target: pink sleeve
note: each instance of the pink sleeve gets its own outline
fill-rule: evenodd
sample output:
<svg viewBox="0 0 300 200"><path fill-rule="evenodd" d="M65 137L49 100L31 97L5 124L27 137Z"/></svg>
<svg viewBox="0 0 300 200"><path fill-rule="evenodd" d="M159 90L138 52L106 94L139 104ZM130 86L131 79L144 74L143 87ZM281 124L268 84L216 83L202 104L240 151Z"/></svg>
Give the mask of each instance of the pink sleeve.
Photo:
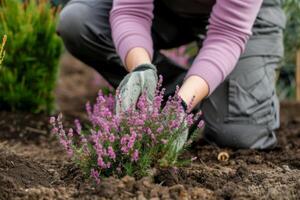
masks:
<svg viewBox="0 0 300 200"><path fill-rule="evenodd" d="M242 52L244 51L246 43L250 36L252 27L263 0L217 0L212 12L209 22L209 27L207 36L200 51L188 73L187 76L196 75L201 77L208 83L211 94L215 89L226 77L234 68ZM152 59L153 47L151 36L151 28L153 16L153 0L114 0L113 8L111 12L110 19L112 30L112 36L118 53L124 63L127 54L129 50L135 47L141 47L146 49Z"/></svg>
<svg viewBox="0 0 300 200"><path fill-rule="evenodd" d="M206 39L204 41L203 46L195 60L186 77L193 75L201 76L209 85L210 95L214 90L226 77L234 68L240 56L244 50L248 39L251 34L251 30L262 3L263 0L217 0L209 20L209 25Z"/></svg>
<svg viewBox="0 0 300 200"><path fill-rule="evenodd" d="M132 48L139 47L146 49L149 55L152 60L153 54L153 44L151 36L151 30L153 15L153 11L154 7L153 2L155 0L113 0L113 8L110 14L110 21L112 32L112 36L116 49L122 60L124 64L127 54Z"/></svg>

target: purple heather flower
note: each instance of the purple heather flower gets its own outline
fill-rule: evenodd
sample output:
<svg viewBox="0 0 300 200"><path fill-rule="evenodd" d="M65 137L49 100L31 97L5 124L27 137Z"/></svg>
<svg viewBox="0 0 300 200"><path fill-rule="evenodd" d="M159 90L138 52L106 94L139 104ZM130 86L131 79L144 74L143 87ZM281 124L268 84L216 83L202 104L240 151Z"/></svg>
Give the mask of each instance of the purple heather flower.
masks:
<svg viewBox="0 0 300 200"><path fill-rule="evenodd" d="M133 131L132 130L131 135L127 144L127 146L129 149L133 148L135 142L137 137L137 135L135 131Z"/></svg>
<svg viewBox="0 0 300 200"><path fill-rule="evenodd" d="M81 135L79 134L81 134L82 127L79 120L77 119L75 119L74 122L76 129L77 134Z"/></svg>
<svg viewBox="0 0 300 200"><path fill-rule="evenodd" d="M92 167L90 174L91 177L93 177L97 184L100 184L99 172L93 168Z"/></svg>
<svg viewBox="0 0 300 200"><path fill-rule="evenodd" d="M72 150L69 146L67 150L67 155L70 157L74 156L73 155L73 148Z"/></svg>
<svg viewBox="0 0 300 200"><path fill-rule="evenodd" d="M150 136L150 137L153 143L156 143L156 137L152 132Z"/></svg>
<svg viewBox="0 0 300 200"><path fill-rule="evenodd" d="M122 171L121 167L117 167L116 169L117 173L121 174L122 172Z"/></svg>
<svg viewBox="0 0 300 200"><path fill-rule="evenodd" d="M81 138L81 143L87 143L87 139L84 137Z"/></svg>
<svg viewBox="0 0 300 200"><path fill-rule="evenodd" d="M161 90L163 79L162 75L159 75L158 80L157 86L155 92L155 97L159 96L159 95L161 92Z"/></svg>
<svg viewBox="0 0 300 200"><path fill-rule="evenodd" d="M70 128L68 133L68 137L71 138L73 137L73 130L74 129Z"/></svg>
<svg viewBox="0 0 300 200"><path fill-rule="evenodd" d="M131 149L134 145L135 140L130 139L127 145L128 149Z"/></svg>
<svg viewBox="0 0 300 200"><path fill-rule="evenodd" d="M98 130L95 135L96 135L97 140L101 139L102 137L102 140L105 134L101 132L103 131L99 130Z"/></svg>
<svg viewBox="0 0 300 200"><path fill-rule="evenodd" d="M51 125L54 125L56 121L55 117L50 117L50 121L49 121Z"/></svg>
<svg viewBox="0 0 300 200"><path fill-rule="evenodd" d="M168 140L166 139L161 139L161 141L163 144L167 144L168 142Z"/></svg>
<svg viewBox="0 0 300 200"><path fill-rule="evenodd" d="M126 144L129 139L129 135L127 134L123 136L120 141L121 143L121 145L126 145Z"/></svg>
<svg viewBox="0 0 300 200"><path fill-rule="evenodd" d="M197 127L199 128L203 128L203 127L205 124L203 120L202 120L198 123Z"/></svg>
<svg viewBox="0 0 300 200"><path fill-rule="evenodd" d="M115 106L115 99L112 94L108 94L110 95L106 98L106 102L107 106L111 112L114 112Z"/></svg>
<svg viewBox="0 0 300 200"><path fill-rule="evenodd" d="M90 120L92 119L92 110L90 102L87 102L86 105L86 110Z"/></svg>
<svg viewBox="0 0 300 200"><path fill-rule="evenodd" d="M132 155L132 161L134 162L138 161L139 157L139 151L136 149L135 149Z"/></svg>
<svg viewBox="0 0 300 200"><path fill-rule="evenodd" d="M162 132L164 129L165 128L161 125L158 129L157 127L157 130L156 130L158 134Z"/></svg>
<svg viewBox="0 0 300 200"><path fill-rule="evenodd" d="M114 142L116 138L115 135L111 134L109 136L109 140L112 144Z"/></svg>
<svg viewBox="0 0 300 200"><path fill-rule="evenodd" d="M56 127L52 128L52 132L53 134L57 134L59 130L57 129L59 128Z"/></svg>
<svg viewBox="0 0 300 200"><path fill-rule="evenodd" d="M180 119L173 119L175 120L171 120L169 123L169 125L171 129L175 129L179 128L179 127L181 123L179 120Z"/></svg>
<svg viewBox="0 0 300 200"><path fill-rule="evenodd" d="M198 157L193 157L192 156L191 161L195 161L197 158Z"/></svg>
<svg viewBox="0 0 300 200"><path fill-rule="evenodd" d="M104 162L102 157L98 157L97 162L97 163L100 168L105 169L106 168L106 164Z"/></svg>
<svg viewBox="0 0 300 200"><path fill-rule="evenodd" d="M107 149L103 148L102 149L102 155L104 156L108 156L108 152Z"/></svg>
<svg viewBox="0 0 300 200"><path fill-rule="evenodd" d="M152 134L152 130L150 128L146 128L146 132L149 136L150 135Z"/></svg>
<svg viewBox="0 0 300 200"><path fill-rule="evenodd" d="M123 154L127 154L129 152L129 148L127 146L123 146L122 145L121 150L123 153Z"/></svg>
<svg viewBox="0 0 300 200"><path fill-rule="evenodd" d="M148 102L146 96L146 95L144 92L140 97L137 103L137 108L140 110L141 114L141 115L146 113L147 111L148 106Z"/></svg>
<svg viewBox="0 0 300 200"><path fill-rule="evenodd" d="M109 145L107 152L108 150L108 154L111 159L115 160L116 159L116 155L112 147L110 146Z"/></svg>
<svg viewBox="0 0 300 200"><path fill-rule="evenodd" d="M188 126L192 126L194 123L193 114L188 114L186 117L186 119Z"/></svg>

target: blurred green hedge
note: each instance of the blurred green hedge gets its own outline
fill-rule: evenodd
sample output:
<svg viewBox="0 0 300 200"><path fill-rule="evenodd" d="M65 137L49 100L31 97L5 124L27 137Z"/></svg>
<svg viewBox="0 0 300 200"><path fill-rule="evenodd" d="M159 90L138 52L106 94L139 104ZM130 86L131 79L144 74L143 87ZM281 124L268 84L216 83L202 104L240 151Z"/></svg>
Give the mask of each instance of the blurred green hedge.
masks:
<svg viewBox="0 0 300 200"><path fill-rule="evenodd" d="M0 46L0 71L1 69L1 65L4 59L5 55L5 49L4 49L6 41L7 41L7 37L5 34L2 39L2 42Z"/></svg>
<svg viewBox="0 0 300 200"><path fill-rule="evenodd" d="M291 99L295 98L295 86L296 88L295 80L296 58L296 53L300 48L300 0L284 0L284 4L283 7L285 11L287 19L287 23L286 28L284 34L285 56L283 61L283 66L280 70L280 75L277 86L278 92L280 99Z"/></svg>
<svg viewBox="0 0 300 200"><path fill-rule="evenodd" d="M57 78L58 64L58 60L61 54L62 46L60 39L55 35L56 19L56 12L47 0L0 0L0 35L6 34L8 39L6 45L6 55L0 71L0 110L19 110L30 111L35 113L42 112L51 112L54 107L54 99L53 92Z"/></svg>

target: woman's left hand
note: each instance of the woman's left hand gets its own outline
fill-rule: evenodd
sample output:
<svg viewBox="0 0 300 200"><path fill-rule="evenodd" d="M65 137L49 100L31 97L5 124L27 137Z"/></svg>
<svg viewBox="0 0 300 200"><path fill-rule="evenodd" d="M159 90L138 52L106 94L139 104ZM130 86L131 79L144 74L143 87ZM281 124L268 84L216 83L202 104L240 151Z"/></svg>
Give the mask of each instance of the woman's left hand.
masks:
<svg viewBox="0 0 300 200"><path fill-rule="evenodd" d="M184 82L179 91L178 95L189 105L191 104L190 108L191 110L209 94L209 87L206 81L200 77L195 75L191 75L193 76L189 76Z"/></svg>

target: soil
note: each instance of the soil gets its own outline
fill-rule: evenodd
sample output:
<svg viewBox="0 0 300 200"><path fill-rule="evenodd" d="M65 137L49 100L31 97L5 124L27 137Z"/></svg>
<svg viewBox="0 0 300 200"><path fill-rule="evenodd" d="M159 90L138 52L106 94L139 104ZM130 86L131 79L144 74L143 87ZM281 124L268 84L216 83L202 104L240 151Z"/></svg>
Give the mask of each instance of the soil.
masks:
<svg viewBox="0 0 300 200"><path fill-rule="evenodd" d="M92 181L84 178L83 174L68 158L56 139L49 131L48 116L25 113L15 113L0 111L0 199L28 199L32 200L39 199L134 199L138 200L151 199L264 199L300 199L300 104L293 102L283 102L282 106L281 119L281 127L278 131L279 142L275 149L266 151L221 149L213 145L200 141L192 146L189 153L197 158L192 165L175 169L156 169L155 175L136 180L132 177L126 177L119 179L111 177L103 180L98 186ZM67 73L61 73L59 84L60 89L57 90L58 108L64 108L59 110L69 117L64 120L70 124L75 117L83 117L84 102L89 99L93 99L98 89L107 83L101 81L91 87L89 81L95 72L86 72L87 67L77 61L68 61L69 64L62 65L62 71L72 70ZM230 158L226 161L220 161L216 158L220 152L227 152ZM75 71L70 68L70 62L74 64ZM79 83L84 83L79 88L75 85Z"/></svg>

